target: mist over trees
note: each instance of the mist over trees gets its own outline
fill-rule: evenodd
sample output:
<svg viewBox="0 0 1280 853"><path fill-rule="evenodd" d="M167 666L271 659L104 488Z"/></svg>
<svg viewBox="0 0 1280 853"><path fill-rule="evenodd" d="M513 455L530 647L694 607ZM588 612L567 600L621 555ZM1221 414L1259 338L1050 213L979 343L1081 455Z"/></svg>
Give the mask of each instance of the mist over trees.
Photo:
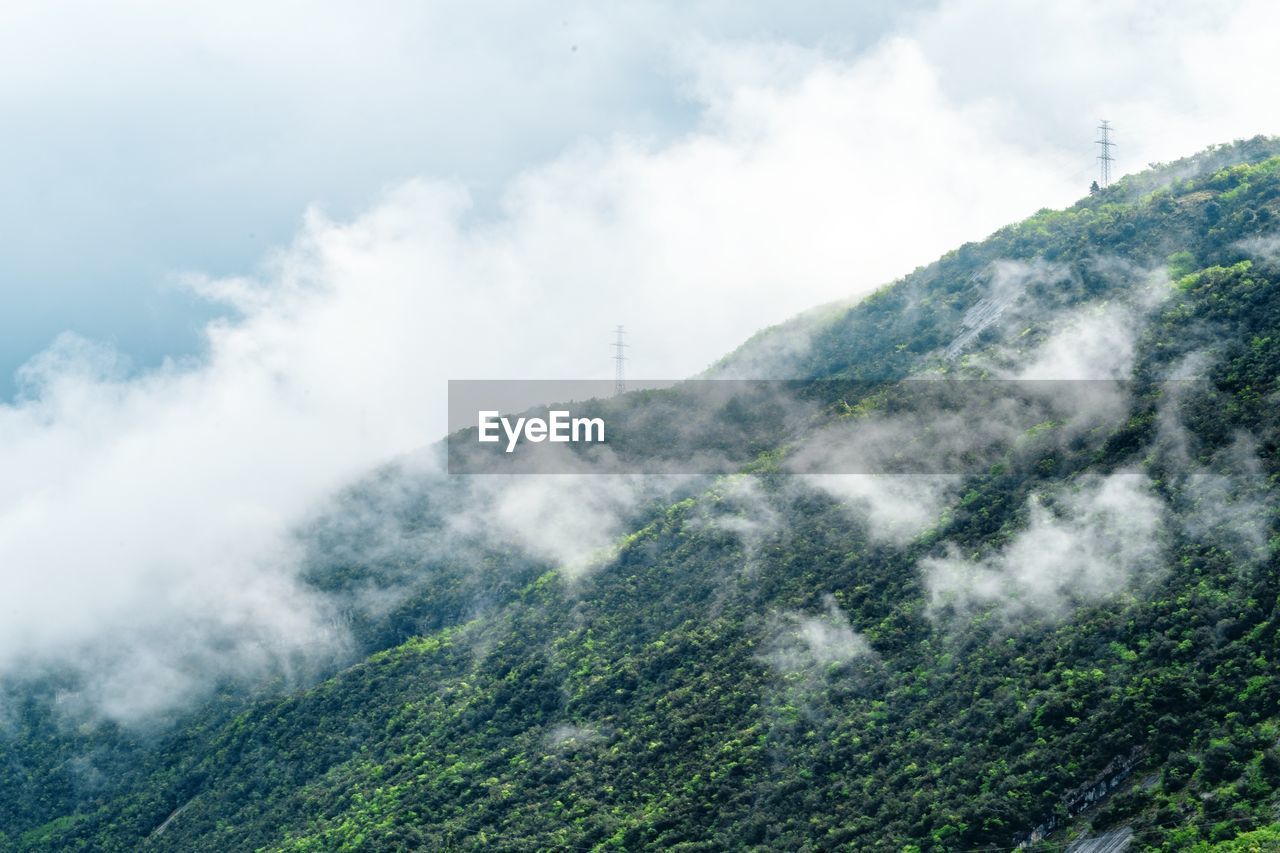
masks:
<svg viewBox="0 0 1280 853"><path fill-rule="evenodd" d="M325 654L300 653L293 671L229 669L171 650L203 683L178 710L156 714L143 694L112 694L87 665L9 668L0 707L0 850L640 849L1004 849L1051 830L1047 843L1123 826L1143 849L1244 849L1273 842L1280 789L1276 499L1280 270L1274 227L1280 208L1280 142L1259 137L1123 179L1064 210L1048 210L957 250L857 303L814 311L751 339L708 373L795 379L808 408L781 440L768 419L724 425L772 441L738 474L657 478L611 475L450 479L432 452L403 458L338 491L290 539L303 569L291 582ZM1027 391L998 412L903 408L900 382L939 379L1051 382L1053 396ZM931 475L831 473L831 466L902 451L936 464Z"/></svg>

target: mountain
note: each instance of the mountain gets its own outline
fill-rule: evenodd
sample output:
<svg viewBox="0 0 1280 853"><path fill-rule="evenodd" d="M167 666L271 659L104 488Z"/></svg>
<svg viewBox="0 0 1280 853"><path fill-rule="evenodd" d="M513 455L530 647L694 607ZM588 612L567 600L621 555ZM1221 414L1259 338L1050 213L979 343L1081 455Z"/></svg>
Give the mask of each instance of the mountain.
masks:
<svg viewBox="0 0 1280 853"><path fill-rule="evenodd" d="M1102 845L1161 850L1248 850L1280 847L1280 617L1276 512L1280 315L1280 140L1257 137L1128 177L1062 211L1048 210L954 251L855 304L826 306L755 336L705 376L782 378L805 418L722 423L735 442L758 441L740 473L646 482L594 477L515 481L443 476L409 459L385 468L334 500L302 534L310 549L304 576L330 599L353 638L350 657L318 683L265 685L248 695L229 685L166 727L132 728L100 720L71 725L55 702L65 674L39 673L12 685L0 746L0 850L784 849L932 850L1053 849L1091 835ZM840 462L828 449L851 435L861 463L905 456L936 465L902 477L806 476L793 461ZM975 390L1012 385L999 400L980 392L948 409L906 405L918 379L969 380ZM502 513L503 489L519 490L532 519ZM673 388L599 404L638 411Z"/></svg>

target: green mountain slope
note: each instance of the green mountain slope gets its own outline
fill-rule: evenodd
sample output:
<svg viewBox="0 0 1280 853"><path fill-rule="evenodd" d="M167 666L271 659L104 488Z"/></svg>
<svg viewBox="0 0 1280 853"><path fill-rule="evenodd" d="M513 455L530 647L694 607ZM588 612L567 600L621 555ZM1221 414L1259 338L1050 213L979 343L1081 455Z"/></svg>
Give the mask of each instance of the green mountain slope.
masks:
<svg viewBox="0 0 1280 853"><path fill-rule="evenodd" d="M69 732L28 683L32 698L0 743L0 850L788 849L1005 850L1024 840L1054 849L1081 832L1128 825L1139 849L1266 849L1280 808L1279 543L1274 526L1280 329L1280 268L1271 236L1280 222L1280 142L1258 138L1132 177L1064 211L1047 211L956 251L853 306L833 306L759 334L711 372L866 381L859 399L823 391L821 428L852 424L887 405L879 390L906 376L983 377L1034 362L1080 322L1115 331L1133 348L1123 361L1133 391L1116 426L1079 441L1062 420L1040 422L994 462L966 471L917 530L885 532L851 497L784 472L781 454L763 457L750 473L688 484L676 495L629 505L623 536L589 573L571 577L507 537L443 538L462 486L392 468L342 498L315 532L311 582L348 606L362 659L303 691L246 701L231 695L150 737L109 727ZM1022 571L1039 543L1094 547L1088 569L1047 585ZM85 757L109 777L88 785L72 765ZM389 518L402 537L396 549L382 547ZM1199 381L1173 391L1160 380L1194 374ZM391 606L365 607L369 590L383 591ZM1083 331L1058 364L1087 350Z"/></svg>

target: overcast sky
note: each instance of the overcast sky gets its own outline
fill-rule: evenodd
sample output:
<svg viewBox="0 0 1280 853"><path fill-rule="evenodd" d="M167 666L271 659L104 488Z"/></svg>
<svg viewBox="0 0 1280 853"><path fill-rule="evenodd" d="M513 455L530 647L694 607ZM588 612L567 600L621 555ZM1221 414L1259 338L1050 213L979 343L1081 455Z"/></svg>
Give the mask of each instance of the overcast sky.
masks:
<svg viewBox="0 0 1280 853"><path fill-rule="evenodd" d="M0 97L5 157L0 158L0 225L7 237L0 261L0 397L14 393L13 371L67 329L112 344L139 369L170 355L204 352L203 323L220 309L181 285L186 272L224 276L251 273L301 231L308 207L349 222L413 178L449 181L469 194L463 225L501 216L523 180L548 168L632 152L652 158L678 156L699 140L747 149L758 130L793 150L805 171L781 179L799 186L786 197L754 198L758 212L795 216L784 204L833 206L830 216L855 227L873 205L860 192L816 200L804 186L885 188L888 173L916 208L939 211L909 248L849 232L868 273L890 278L946 248L1041 206L1067 203L1091 178L1093 126L1105 114L1117 124L1122 170L1243 134L1273 130L1276 107L1257 93L1273 63L1261 34L1271 22L1263 4L1166 2L1069 4L816 2L785 4L738 2L600 4L567 2L206 4L202 10L161 3L47 3L0 8ZM603 320L637 327L637 368L687 373L783 311L866 287L865 275L850 269L846 284L807 281L799 265L785 287L796 299L764 302L759 311L701 335L708 345L676 357L660 349L664 330L629 297L614 300ZM570 349L559 368L574 374L609 368L597 349ZM592 344L599 329L583 326L553 330ZM984 199L957 199L976 188L966 175L997 176L980 186ZM956 121L964 135L952 141L936 131ZM1025 165L1038 172L1031 186L1016 186ZM655 283L627 281L628 291Z"/></svg>
<svg viewBox="0 0 1280 853"><path fill-rule="evenodd" d="M1120 173L1236 138L1280 131L1278 11L1266 2L1033 3L987 0L922 3L239 3L223 0L198 10L166 3L8 3L0 8L0 230L0 437L0 667L32 651L53 654L163 611L166 620L255 626L279 643L309 642L311 623L279 605L291 594L287 529L323 496L371 467L439 437L448 378L608 377L610 329L621 322L631 330L633 373L663 379L694 374L757 330L820 302L856 296L1041 207L1070 204L1094 178L1094 128L1101 117L1116 124ZM159 645L130 663L162 685L174 667Z"/></svg>
<svg viewBox="0 0 1280 853"><path fill-rule="evenodd" d="M0 396L11 395L13 370L65 329L111 342L145 366L168 354L198 351L210 308L174 282L189 269L223 276L248 271L298 232L308 205L345 220L369 208L388 189L420 176L459 181L482 211L491 211L516 174L554 159L575 144L623 137L658 146L695 128L704 114L692 70L700 42L751 39L825 46L842 56L865 47L893 27L912 4L814 2L802 13L780 14L768 4L710 3L610 4L564 2L476 3L208 3L207 4L53 2L0 7L0 109L4 156L0 161L0 228L7 237L0 261Z"/></svg>

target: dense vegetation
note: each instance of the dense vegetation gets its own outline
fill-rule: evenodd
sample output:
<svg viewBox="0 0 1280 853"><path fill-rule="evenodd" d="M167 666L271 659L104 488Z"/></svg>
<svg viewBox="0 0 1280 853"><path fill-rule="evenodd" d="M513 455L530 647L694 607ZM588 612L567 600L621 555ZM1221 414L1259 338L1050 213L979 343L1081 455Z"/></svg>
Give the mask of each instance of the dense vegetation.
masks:
<svg viewBox="0 0 1280 853"><path fill-rule="evenodd" d="M1062 423L1045 422L1000 459L973 469L940 515L911 537L884 538L837 496L784 472L783 453L765 454L752 469L630 508L626 533L588 574L570 577L505 538L441 538L463 486L391 468L351 491L311 533L310 582L349 606L360 659L310 688L246 698L229 689L167 730L143 733L108 724L67 726L53 704L57 672L10 687L25 697L0 739L0 850L778 849L1003 850L1052 823L1045 850L1091 830L1129 825L1141 849L1272 850L1280 843L1280 608L1280 539L1274 530L1280 354L1280 269L1265 241L1280 220L1280 142L1256 138L1128 178L1064 211L1043 211L979 244L967 245L853 306L831 307L759 335L713 370L772 362L778 375L856 383L823 386L826 423L851 422L883 404L875 389L909 375L981 376L1034 354L1073 312L1132 304L1134 393L1119 424L1083 443L1062 439ZM1170 520L1161 535L1159 566L1107 595L1067 595L1068 612L1002 618L1002 602L938 609L920 566L953 550L972 560L1000 552L1032 524L1032 501L1122 471L1144 471ZM1020 262L1024 294L957 359L942 356L973 304L990 292L996 262ZM1160 382L1193 362L1203 380L1176 394ZM1082 809L1072 794L1102 781L1108 795ZM361 608L369 588L395 597L392 606ZM1192 471L1227 485L1207 495ZM395 548L384 545L388 524L400 532Z"/></svg>

